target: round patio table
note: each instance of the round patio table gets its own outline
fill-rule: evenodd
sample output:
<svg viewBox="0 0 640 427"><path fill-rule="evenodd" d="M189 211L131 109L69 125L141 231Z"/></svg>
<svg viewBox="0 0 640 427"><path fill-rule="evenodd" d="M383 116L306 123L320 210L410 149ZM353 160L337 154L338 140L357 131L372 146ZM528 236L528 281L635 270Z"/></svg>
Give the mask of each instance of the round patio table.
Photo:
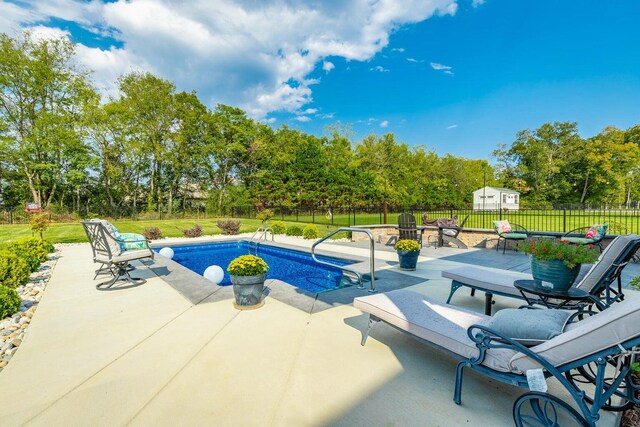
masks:
<svg viewBox="0 0 640 427"><path fill-rule="evenodd" d="M515 280L514 285L520 292L528 305L541 304L549 308L553 308L557 309L561 308L570 309L582 309L586 302L593 302L591 294L581 289L571 287L565 291L556 290L552 288L537 285L534 280Z"/></svg>

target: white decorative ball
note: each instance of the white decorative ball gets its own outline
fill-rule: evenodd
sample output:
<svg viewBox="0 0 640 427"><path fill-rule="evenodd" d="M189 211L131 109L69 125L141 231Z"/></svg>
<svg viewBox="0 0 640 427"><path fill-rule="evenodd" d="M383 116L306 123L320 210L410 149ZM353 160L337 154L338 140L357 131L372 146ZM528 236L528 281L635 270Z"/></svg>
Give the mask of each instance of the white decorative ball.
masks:
<svg viewBox="0 0 640 427"><path fill-rule="evenodd" d="M174 252L172 248L168 247L163 247L165 248L160 249L159 254L170 259L172 259L174 255Z"/></svg>
<svg viewBox="0 0 640 427"><path fill-rule="evenodd" d="M203 275L205 278L209 280L215 284L219 284L223 279L224 275L224 271L220 266L216 265L212 265L212 266L207 267Z"/></svg>

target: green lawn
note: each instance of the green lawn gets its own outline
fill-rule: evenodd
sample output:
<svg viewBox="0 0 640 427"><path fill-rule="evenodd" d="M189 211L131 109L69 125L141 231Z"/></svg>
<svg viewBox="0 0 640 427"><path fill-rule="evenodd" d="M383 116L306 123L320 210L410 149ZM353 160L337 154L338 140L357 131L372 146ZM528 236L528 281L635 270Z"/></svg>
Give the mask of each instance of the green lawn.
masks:
<svg viewBox="0 0 640 427"><path fill-rule="evenodd" d="M146 227L159 227L165 237L179 237L183 236L182 230L193 227L197 223L202 226L204 235L214 235L221 234L221 230L216 225L216 219L174 219L170 220L158 220L136 221L127 220L113 221L114 225L122 232L143 233ZM87 238L80 223L54 223L44 234L45 239L53 243L67 243L86 242ZM32 236L31 230L28 225L0 225L0 245L21 237ZM261 224L260 220L251 219L240 219L241 225L240 232L254 232ZM317 225L321 236L325 235L337 228L324 225ZM304 227L305 223L286 222L287 226L294 224Z"/></svg>

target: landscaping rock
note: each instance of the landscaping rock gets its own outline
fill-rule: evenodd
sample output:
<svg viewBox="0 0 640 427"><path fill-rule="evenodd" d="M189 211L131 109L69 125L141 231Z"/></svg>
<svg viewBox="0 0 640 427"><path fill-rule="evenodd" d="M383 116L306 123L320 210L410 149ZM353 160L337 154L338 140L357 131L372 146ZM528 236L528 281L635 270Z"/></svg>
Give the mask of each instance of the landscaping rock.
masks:
<svg viewBox="0 0 640 427"><path fill-rule="evenodd" d="M32 274L29 282L16 288L21 300L19 311L12 316L5 319L0 319L0 372L5 368L24 340L25 333L38 306L39 301L46 286L49 280L53 269L59 257L59 249L49 255L49 259L41 265L37 272Z"/></svg>

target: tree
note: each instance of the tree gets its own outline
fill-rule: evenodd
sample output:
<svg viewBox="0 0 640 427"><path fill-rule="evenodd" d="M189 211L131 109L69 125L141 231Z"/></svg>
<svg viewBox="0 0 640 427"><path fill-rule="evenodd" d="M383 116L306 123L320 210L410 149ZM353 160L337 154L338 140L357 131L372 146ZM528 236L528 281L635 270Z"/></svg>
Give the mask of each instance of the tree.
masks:
<svg viewBox="0 0 640 427"><path fill-rule="evenodd" d="M32 200L46 208L58 194L59 187L65 186L65 179L76 184L86 165L83 160L89 153L83 139L86 130L83 118L86 107L98 97L87 81L87 72L79 68L74 61L74 45L66 39L37 39L27 32L19 40L0 33L0 119L6 128L5 135L8 141L6 149L25 178Z"/></svg>

